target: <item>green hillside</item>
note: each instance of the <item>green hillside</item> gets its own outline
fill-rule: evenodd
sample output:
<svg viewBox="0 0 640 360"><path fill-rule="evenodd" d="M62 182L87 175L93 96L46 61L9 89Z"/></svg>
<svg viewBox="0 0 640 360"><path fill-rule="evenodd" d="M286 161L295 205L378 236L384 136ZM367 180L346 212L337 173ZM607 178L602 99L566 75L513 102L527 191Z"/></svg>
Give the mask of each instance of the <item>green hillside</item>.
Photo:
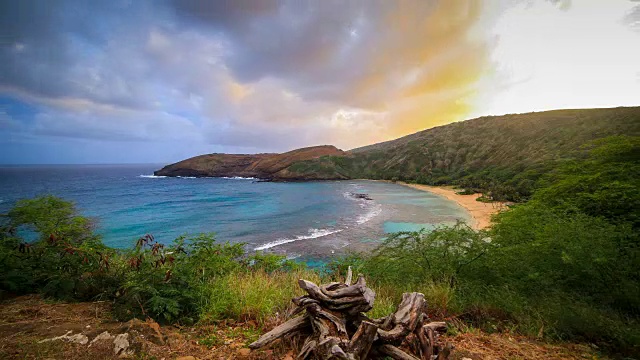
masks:
<svg viewBox="0 0 640 360"><path fill-rule="evenodd" d="M434 185L455 184L468 189L489 192L495 199L520 201L529 198L539 177L565 160L584 156L583 145L597 139L615 135L640 136L640 107L625 108L565 110L483 117L429 129L391 141L351 150L346 156L329 156L294 164L288 169L302 174L309 173L337 174L341 177L398 180Z"/></svg>

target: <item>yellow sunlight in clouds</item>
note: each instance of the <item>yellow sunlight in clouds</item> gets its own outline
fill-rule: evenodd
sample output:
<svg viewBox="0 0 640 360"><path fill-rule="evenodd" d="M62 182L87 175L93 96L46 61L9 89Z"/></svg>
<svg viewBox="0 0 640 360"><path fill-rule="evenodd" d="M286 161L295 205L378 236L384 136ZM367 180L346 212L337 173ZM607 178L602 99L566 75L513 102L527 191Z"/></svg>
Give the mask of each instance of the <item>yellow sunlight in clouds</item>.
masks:
<svg viewBox="0 0 640 360"><path fill-rule="evenodd" d="M419 11L413 7L403 6L401 2L389 15L387 19L389 33L380 36L395 38L397 43L392 52L381 53L374 59L371 74L360 82L356 88L355 93L359 98L383 86L389 87L389 95L376 108L388 111L386 135L387 140L431 127L465 118L471 110L472 96L475 92L474 86L487 70L488 64L488 52L484 42L468 35L482 15L484 10L479 1L452 0L438 2ZM374 69L392 69L385 73ZM388 77L395 77L391 82Z"/></svg>

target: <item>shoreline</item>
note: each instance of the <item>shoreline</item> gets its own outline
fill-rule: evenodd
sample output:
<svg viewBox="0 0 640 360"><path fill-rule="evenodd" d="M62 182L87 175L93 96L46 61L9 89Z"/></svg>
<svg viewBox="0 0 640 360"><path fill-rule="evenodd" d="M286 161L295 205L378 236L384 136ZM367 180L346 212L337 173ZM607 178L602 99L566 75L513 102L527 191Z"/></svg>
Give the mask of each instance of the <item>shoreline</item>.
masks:
<svg viewBox="0 0 640 360"><path fill-rule="evenodd" d="M491 225L491 216L506 208L507 202L498 202L486 203L475 200L483 194L478 193L470 195L458 195L452 186L434 186L418 184L412 184L399 181L394 183L413 188L417 190L429 192L455 202L466 210L470 215L473 220L473 224L468 224L475 230L488 229ZM390 181L384 181L391 183Z"/></svg>

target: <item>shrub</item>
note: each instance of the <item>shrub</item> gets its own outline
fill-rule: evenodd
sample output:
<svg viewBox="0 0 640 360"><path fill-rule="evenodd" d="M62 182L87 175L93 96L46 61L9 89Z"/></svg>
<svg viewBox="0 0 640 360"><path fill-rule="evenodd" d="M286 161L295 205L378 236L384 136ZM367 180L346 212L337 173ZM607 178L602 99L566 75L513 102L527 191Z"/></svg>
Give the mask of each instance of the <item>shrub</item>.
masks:
<svg viewBox="0 0 640 360"><path fill-rule="evenodd" d="M446 283L454 285L460 274L467 267L485 255L491 245L485 238L486 233L475 231L463 223L459 222L454 227L440 227L433 231L422 230L417 232L402 232L390 235L375 251L370 259L363 263L362 269L378 281L412 284L429 283Z"/></svg>
<svg viewBox="0 0 640 360"><path fill-rule="evenodd" d="M39 292L47 296L65 300L86 300L91 299L114 285L112 279L106 275L109 271L114 251L103 245L99 236L94 234L92 223L88 218L80 216L72 203L50 196L44 196L33 199L22 200L9 212L0 228L0 292L18 294ZM36 238L28 242L18 235L21 232L32 233Z"/></svg>
<svg viewBox="0 0 640 360"><path fill-rule="evenodd" d="M116 316L121 318L142 317L151 317L160 322L176 322L193 323L198 320L206 286L211 282L239 269L241 265L238 260L244 253L243 244L216 243L213 234L202 234L192 238L180 237L168 246L158 243L150 234L139 239L134 249L124 254L129 267L115 307Z"/></svg>

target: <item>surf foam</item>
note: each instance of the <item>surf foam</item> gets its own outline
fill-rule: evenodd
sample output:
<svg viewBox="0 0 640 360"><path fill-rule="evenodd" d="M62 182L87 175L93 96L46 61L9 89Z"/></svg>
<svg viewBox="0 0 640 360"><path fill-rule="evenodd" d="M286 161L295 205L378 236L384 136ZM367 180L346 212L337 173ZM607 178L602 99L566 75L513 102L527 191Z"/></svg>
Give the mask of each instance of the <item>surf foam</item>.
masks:
<svg viewBox="0 0 640 360"><path fill-rule="evenodd" d="M221 177L224 179L243 180L256 180L256 178L252 177L243 177L235 176L233 177Z"/></svg>
<svg viewBox="0 0 640 360"><path fill-rule="evenodd" d="M137 177L144 178L165 178L168 176L164 176L148 175L140 175Z"/></svg>
<svg viewBox="0 0 640 360"><path fill-rule="evenodd" d="M356 220L357 225L358 224L363 224L369 221L378 215L382 212L382 205L378 204L374 206L365 214L359 216Z"/></svg>
<svg viewBox="0 0 640 360"><path fill-rule="evenodd" d="M253 249L257 251L269 249L280 245L297 241L302 240L319 238L322 237L341 232L344 230L342 229L333 230L329 229L317 229L313 228L309 230L309 235L300 235L293 238L288 238L276 240L262 245Z"/></svg>

